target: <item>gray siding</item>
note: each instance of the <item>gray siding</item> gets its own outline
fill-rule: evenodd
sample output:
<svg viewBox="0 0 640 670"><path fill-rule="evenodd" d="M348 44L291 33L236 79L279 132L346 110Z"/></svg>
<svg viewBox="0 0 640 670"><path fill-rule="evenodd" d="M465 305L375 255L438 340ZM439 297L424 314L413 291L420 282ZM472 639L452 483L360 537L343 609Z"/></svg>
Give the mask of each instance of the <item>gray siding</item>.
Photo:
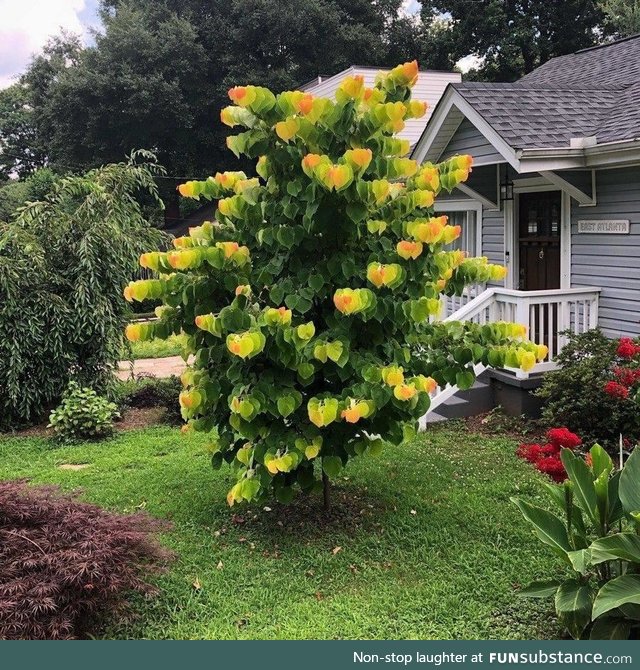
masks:
<svg viewBox="0 0 640 670"><path fill-rule="evenodd" d="M466 119L464 119L454 134L446 147L442 153L441 158L445 159L456 154L468 154L472 155L476 164L481 165L504 162L504 159L472 123Z"/></svg>
<svg viewBox="0 0 640 670"><path fill-rule="evenodd" d="M504 212L496 210L483 210L482 233L482 254L488 257L489 262L502 265L505 263L504 246ZM489 285L504 286L504 281L498 282L488 282Z"/></svg>
<svg viewBox="0 0 640 670"><path fill-rule="evenodd" d="M580 207L572 201L571 221L572 231L572 262L571 287L592 286L601 287L599 311L599 325L605 334L611 337L640 335L640 167L599 171L596 177L597 205L593 207ZM576 222L580 219L628 219L630 223L630 235L578 234Z"/></svg>

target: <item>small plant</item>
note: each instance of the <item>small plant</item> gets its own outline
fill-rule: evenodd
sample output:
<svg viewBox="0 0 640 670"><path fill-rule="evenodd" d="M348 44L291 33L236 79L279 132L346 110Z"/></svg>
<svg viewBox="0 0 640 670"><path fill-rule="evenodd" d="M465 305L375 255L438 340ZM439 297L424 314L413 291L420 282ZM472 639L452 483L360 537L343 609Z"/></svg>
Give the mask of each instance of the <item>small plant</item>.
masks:
<svg viewBox="0 0 640 670"><path fill-rule="evenodd" d="M640 633L640 478L640 450L634 450L622 469L616 471L611 458L601 446L595 445L584 460L565 447L559 456L569 478L561 485L548 484L547 488L559 513L554 513L519 499L512 499L528 522L533 526L535 534L559 556L570 570L565 580L535 582L520 592L521 596L538 598L554 596L557 615L575 639L636 639Z"/></svg>
<svg viewBox="0 0 640 670"><path fill-rule="evenodd" d="M124 597L132 591L151 594L154 590L144 579L145 573L159 572L172 555L153 539L154 534L168 529L168 524L140 513L128 516L110 513L97 506L81 502L60 494L55 487L29 487L25 481L7 481L0 484L0 639L70 639L86 635L94 626L98 618L116 610L124 604Z"/></svg>
<svg viewBox="0 0 640 670"><path fill-rule="evenodd" d="M547 443L543 445L537 443L521 444L516 452L518 456L531 463L541 472L548 475L556 482L562 482L568 477L560 457L561 449L568 449L572 451L582 443L581 439L566 428L551 428L547 433Z"/></svg>
<svg viewBox="0 0 640 670"><path fill-rule="evenodd" d="M541 388L536 392L544 401L542 419L548 425L563 425L581 436L587 444L597 442L611 449L616 447L621 433L633 441L640 437L640 413L634 400L640 388L640 379L634 371L640 367L638 342L625 338L619 341L607 338L597 329L578 335L566 334L570 339L557 358L560 369L546 374Z"/></svg>
<svg viewBox="0 0 640 670"><path fill-rule="evenodd" d="M103 397L99 396L95 391L89 388L82 388L75 382L70 382L60 405L50 414L48 427L53 429L57 438L62 441L69 441L86 439L91 440L99 439L110 435L113 431L113 420L120 417L116 404Z"/></svg>

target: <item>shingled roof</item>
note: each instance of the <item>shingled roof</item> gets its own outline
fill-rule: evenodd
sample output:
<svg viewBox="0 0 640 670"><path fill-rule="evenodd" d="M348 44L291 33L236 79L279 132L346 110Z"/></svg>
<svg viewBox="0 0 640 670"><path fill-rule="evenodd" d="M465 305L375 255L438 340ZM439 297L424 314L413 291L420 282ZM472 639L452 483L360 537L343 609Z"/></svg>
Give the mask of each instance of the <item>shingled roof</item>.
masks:
<svg viewBox="0 0 640 670"><path fill-rule="evenodd" d="M463 82L452 86L509 145L516 149L567 147L571 138L595 136L598 144L640 138L640 34L623 40L552 59L515 83L487 83Z"/></svg>

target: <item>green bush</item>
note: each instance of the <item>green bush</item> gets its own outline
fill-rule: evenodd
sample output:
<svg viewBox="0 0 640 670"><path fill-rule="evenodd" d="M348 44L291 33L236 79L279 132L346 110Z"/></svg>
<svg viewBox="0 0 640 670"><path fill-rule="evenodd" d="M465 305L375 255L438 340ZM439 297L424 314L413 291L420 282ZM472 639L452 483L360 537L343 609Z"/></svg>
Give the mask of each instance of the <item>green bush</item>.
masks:
<svg viewBox="0 0 640 670"><path fill-rule="evenodd" d="M544 401L542 420L550 426L565 426L580 436L584 443L598 443L611 447L617 445L621 426L638 425L637 406L634 412L633 403L623 403L603 392L604 384L611 379L612 371L619 359L616 353L618 341L607 338L598 330L591 330L577 336L567 333L569 341L556 358L560 368L545 375L544 381L537 393Z"/></svg>
<svg viewBox="0 0 640 670"><path fill-rule="evenodd" d="M154 174L159 168L152 162L136 165L137 155L125 163L108 165L83 175L60 179L42 201L27 204L13 224L0 224L0 424L12 425L41 419L58 401L71 378L102 393L113 381L112 371L123 351L122 330L132 314L122 296L122 286L135 272L140 251L152 241L162 241L162 234L148 225L139 203L141 192L157 198Z"/></svg>
<svg viewBox="0 0 640 670"><path fill-rule="evenodd" d="M82 388L74 381L70 382L60 405L50 414L48 427L53 429L57 439L65 442L77 440L85 440L100 439L113 433L113 419L119 417L116 404L103 397L99 396L94 390L86 387Z"/></svg>
<svg viewBox="0 0 640 670"><path fill-rule="evenodd" d="M164 420L171 424L179 424L183 420L180 413L179 396L182 389L180 379L174 376L166 378L144 377L119 383L116 390L116 400L122 408L129 407L139 408L158 407L165 408Z"/></svg>

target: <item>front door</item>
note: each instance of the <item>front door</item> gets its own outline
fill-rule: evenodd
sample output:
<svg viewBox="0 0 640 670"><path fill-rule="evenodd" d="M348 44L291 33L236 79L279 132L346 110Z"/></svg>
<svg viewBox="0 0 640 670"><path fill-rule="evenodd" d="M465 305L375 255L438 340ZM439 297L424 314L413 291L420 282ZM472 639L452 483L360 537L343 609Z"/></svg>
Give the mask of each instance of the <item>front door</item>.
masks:
<svg viewBox="0 0 640 670"><path fill-rule="evenodd" d="M519 197L519 289L528 291L560 288L560 241L561 219L561 191L522 193Z"/></svg>

